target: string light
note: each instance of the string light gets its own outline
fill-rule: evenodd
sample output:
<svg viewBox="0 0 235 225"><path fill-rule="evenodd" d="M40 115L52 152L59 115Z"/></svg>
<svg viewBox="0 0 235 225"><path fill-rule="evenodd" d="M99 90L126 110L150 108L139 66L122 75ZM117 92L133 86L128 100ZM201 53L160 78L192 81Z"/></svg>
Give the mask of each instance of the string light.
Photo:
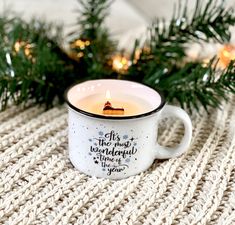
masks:
<svg viewBox="0 0 235 225"><path fill-rule="evenodd" d="M72 58L75 58L73 59L78 60L84 56L84 52L82 50L83 50L88 46L91 44L89 40L85 40L77 39L79 40L75 40L72 44L71 42L70 47L73 49L80 49L81 51L78 52L76 51L70 54Z"/></svg>
<svg viewBox="0 0 235 225"><path fill-rule="evenodd" d="M78 58L82 58L84 55L84 53L83 52L79 52L77 55Z"/></svg>
<svg viewBox="0 0 235 225"><path fill-rule="evenodd" d="M113 70L114 70L120 73L125 73L128 69L131 64L131 63L125 56L119 55L115 55L112 60L112 66Z"/></svg>
<svg viewBox="0 0 235 225"><path fill-rule="evenodd" d="M224 46L219 52L218 56L220 60L220 63L221 67L225 68L226 67L229 65L230 61L235 60L235 46L230 44L226 44L228 45L224 45Z"/></svg>
<svg viewBox="0 0 235 225"><path fill-rule="evenodd" d="M21 45L19 41L17 41L14 46L15 51L18 52L20 51Z"/></svg>
<svg viewBox="0 0 235 225"><path fill-rule="evenodd" d="M14 45L15 52L18 53L22 48L24 52L24 53L28 58L32 58L31 52L32 54L31 48L32 50L32 45L23 41L17 41Z"/></svg>
<svg viewBox="0 0 235 225"><path fill-rule="evenodd" d="M209 58L205 58L204 60L203 58L202 65L203 67L207 67L209 65L210 61L210 59Z"/></svg>
<svg viewBox="0 0 235 225"><path fill-rule="evenodd" d="M72 49L73 48L80 48L81 50L85 49L85 47L90 45L90 41L88 40L82 41L84 40L79 39L75 41L71 44Z"/></svg>
<svg viewBox="0 0 235 225"><path fill-rule="evenodd" d="M134 58L134 63L135 65L140 58L140 54L141 56L142 50L140 49L136 49L134 55L135 53Z"/></svg>

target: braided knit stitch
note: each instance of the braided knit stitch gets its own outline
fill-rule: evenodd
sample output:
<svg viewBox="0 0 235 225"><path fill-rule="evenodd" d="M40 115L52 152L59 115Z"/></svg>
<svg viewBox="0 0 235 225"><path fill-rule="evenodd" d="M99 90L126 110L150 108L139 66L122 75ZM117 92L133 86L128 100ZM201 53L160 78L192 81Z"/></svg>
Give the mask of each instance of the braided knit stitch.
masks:
<svg viewBox="0 0 235 225"><path fill-rule="evenodd" d="M195 112L192 116L193 128L193 136L190 149L180 157L167 160L156 160L148 170L138 175L123 180L115 181L87 176L74 169L68 158L67 143L67 111L65 107L56 107L48 111L44 112L42 108L29 106L25 109L15 106L10 107L5 111L0 113L0 224L17 225L15 224L53 225L62 224L67 225L74 224L97 225L95 224L114 225L168 224L197 225L230 225L235 224L235 98L231 99L229 103L223 103L222 110L211 110L208 115L205 111L202 116ZM183 128L181 122L170 120L164 121L164 129L160 128L159 142L163 145L174 145L178 143L183 133Z"/></svg>

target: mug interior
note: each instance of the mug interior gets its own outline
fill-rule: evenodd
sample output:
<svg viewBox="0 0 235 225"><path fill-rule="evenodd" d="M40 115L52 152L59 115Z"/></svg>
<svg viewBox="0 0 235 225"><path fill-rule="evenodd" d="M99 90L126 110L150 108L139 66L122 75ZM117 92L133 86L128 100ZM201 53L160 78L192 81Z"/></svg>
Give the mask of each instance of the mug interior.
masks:
<svg viewBox="0 0 235 225"><path fill-rule="evenodd" d="M154 113L159 110L164 106L165 102L163 97L160 93L153 89L149 87L139 83L130 81L123 80L107 79L101 79L99 80L91 80L80 83L73 86L67 91L65 98L68 105L76 111L84 114L90 116L100 118L121 119L125 119L136 118L146 116ZM99 95L103 94L106 90L110 90L112 94L112 97L118 95L122 94L123 96L127 95L136 97L147 102L149 106L144 113L131 116L124 116L120 117L101 115L96 114L82 110L77 103L81 100L92 95Z"/></svg>

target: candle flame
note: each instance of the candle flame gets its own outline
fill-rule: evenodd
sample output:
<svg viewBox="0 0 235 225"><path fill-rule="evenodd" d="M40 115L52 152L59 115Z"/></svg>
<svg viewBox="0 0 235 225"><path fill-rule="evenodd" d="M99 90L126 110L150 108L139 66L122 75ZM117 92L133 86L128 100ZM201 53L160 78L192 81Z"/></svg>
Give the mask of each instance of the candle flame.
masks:
<svg viewBox="0 0 235 225"><path fill-rule="evenodd" d="M106 90L106 101L103 108L103 114L106 115L124 115L124 109L122 106L121 108L119 107L117 108L112 106L111 101L110 103L111 95L109 90Z"/></svg>
<svg viewBox="0 0 235 225"><path fill-rule="evenodd" d="M106 93L106 99L109 100L111 99L111 95L109 90L107 90Z"/></svg>

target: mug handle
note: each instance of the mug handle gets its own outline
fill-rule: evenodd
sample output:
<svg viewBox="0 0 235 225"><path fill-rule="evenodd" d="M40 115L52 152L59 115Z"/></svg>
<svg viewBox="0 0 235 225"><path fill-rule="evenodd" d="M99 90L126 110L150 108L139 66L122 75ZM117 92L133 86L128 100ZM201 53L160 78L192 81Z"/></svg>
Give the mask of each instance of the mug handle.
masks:
<svg viewBox="0 0 235 225"><path fill-rule="evenodd" d="M164 147L160 145L159 146L158 142L156 147L157 151L155 157L159 159L165 159L179 156L183 153L189 148L192 136L192 124L191 120L189 116L184 110L179 107L168 105L166 105L163 109L160 116L160 120L169 117L176 117L182 120L185 129L183 138L182 138L181 142L178 146L170 148L171 147Z"/></svg>

